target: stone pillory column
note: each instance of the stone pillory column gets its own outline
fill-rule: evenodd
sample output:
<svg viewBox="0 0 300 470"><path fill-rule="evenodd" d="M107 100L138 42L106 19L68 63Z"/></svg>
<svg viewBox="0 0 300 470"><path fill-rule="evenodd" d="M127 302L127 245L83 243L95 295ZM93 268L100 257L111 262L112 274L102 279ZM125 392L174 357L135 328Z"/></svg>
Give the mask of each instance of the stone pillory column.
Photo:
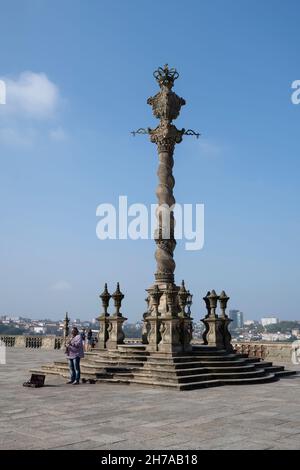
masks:
<svg viewBox="0 0 300 470"><path fill-rule="evenodd" d="M175 145L181 142L183 134L200 136L191 130L179 129L171 122L179 116L181 108L185 104L185 100L172 91L174 81L180 76L176 70L165 65L163 68L159 68L154 72L154 76L161 90L154 96L149 98L147 102L152 106L154 116L161 121L155 129L139 129L132 134L149 134L151 142L157 145L159 164L157 173L158 177L158 185L156 191L158 205L156 213L157 221L157 228L154 235L156 246L155 258L157 263L154 286L148 288L148 311L144 316L145 325L143 339L144 343L148 344L147 349L151 351L158 351L168 353L178 352L191 349L192 318L185 311L185 304L184 293L174 282L175 261L173 255L176 244L174 233L174 211L175 199L173 193L175 182L172 171L174 163L173 156Z"/></svg>
<svg viewBox="0 0 300 470"><path fill-rule="evenodd" d="M175 199L173 193L175 182L172 171L174 163L173 156L175 144L181 142L185 129L179 130L172 124L172 120L177 118L180 112L181 106L185 105L185 100L177 95L171 90L178 75L176 69L169 69L166 65L163 69L158 69L154 75L160 87L160 91L155 96L148 99L147 103L152 106L154 116L160 120L159 125L153 130L149 130L150 137L151 141L157 145L159 160L159 164L157 173L159 181L156 191L158 202L157 219L158 217L158 227L155 234L155 240L157 247L155 255L157 266L157 270L155 276L156 284L166 284L174 282L175 263L173 257L173 253L176 245L176 241L174 237L174 220L173 207L175 204ZM169 217L164 217L164 209L170 210Z"/></svg>

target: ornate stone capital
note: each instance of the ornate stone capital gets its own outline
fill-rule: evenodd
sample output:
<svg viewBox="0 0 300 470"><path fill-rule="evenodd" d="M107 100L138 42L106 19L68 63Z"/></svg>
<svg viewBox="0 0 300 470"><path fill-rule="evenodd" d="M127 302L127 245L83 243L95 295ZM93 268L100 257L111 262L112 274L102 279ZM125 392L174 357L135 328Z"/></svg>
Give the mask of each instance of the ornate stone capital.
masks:
<svg viewBox="0 0 300 470"><path fill-rule="evenodd" d="M156 128L149 131L150 137L151 142L155 143L158 147L158 153L162 152L173 153L175 145L182 141L182 136L186 130L184 129L178 130L174 125L169 123L166 121L162 121Z"/></svg>

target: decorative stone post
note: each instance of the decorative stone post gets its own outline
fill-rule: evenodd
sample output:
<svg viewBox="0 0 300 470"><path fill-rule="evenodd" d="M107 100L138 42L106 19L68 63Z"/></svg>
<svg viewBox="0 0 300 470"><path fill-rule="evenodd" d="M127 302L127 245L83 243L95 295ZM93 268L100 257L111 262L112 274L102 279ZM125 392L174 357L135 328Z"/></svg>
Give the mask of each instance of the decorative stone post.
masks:
<svg viewBox="0 0 300 470"><path fill-rule="evenodd" d="M119 283L117 283L117 287L115 292L111 296L114 301L114 305L116 309L115 313L109 317L108 337L107 346L108 349L117 349L117 344L123 344L125 336L124 334L122 324L127 320L120 311L122 301L124 297L123 293L120 290Z"/></svg>
<svg viewBox="0 0 300 470"><path fill-rule="evenodd" d="M223 334L224 348L228 351L232 352L235 350L234 349L231 343L231 335L229 330L229 326L232 321L232 319L231 319L227 316L226 311L228 301L230 298L226 295L225 291L222 291L219 297L219 301L221 312L221 318L223 322Z"/></svg>
<svg viewBox="0 0 300 470"><path fill-rule="evenodd" d="M63 334L64 342L65 344L66 340L69 335L69 326L70 320L68 316L68 312L66 312L65 318L63 323L64 325Z"/></svg>
<svg viewBox="0 0 300 470"><path fill-rule="evenodd" d="M149 322L148 321L148 317L151 316L150 305L150 296L148 293L148 295L145 299L145 301L147 305L147 310L144 312L143 317L142 337L142 343L144 344L148 344L148 334L151 328L151 326Z"/></svg>
<svg viewBox="0 0 300 470"><path fill-rule="evenodd" d="M205 324L205 331L203 336L204 344L210 346L215 347L219 349L224 349L223 321L216 313L217 304L219 297L213 289L208 295L204 298L208 312L204 319L200 320Z"/></svg>
<svg viewBox="0 0 300 470"><path fill-rule="evenodd" d="M205 301L207 312L206 316L201 320L205 326L205 330L203 334L203 340L205 345L212 346L220 349L224 349L229 352L233 352L233 348L231 344L231 336L228 327L232 320L226 315L226 309L229 298L223 290L219 297L213 289L212 291L207 293L207 295L202 299ZM216 312L217 304L218 300L220 306L221 314L218 316Z"/></svg>
<svg viewBox="0 0 300 470"><path fill-rule="evenodd" d="M158 308L160 300L163 293L160 291L158 285L154 285L153 288L148 289L149 295L149 302L152 298L152 309L147 316L145 324L146 328L147 338L147 350L152 351L158 351L158 345L161 340L160 323Z"/></svg>
<svg viewBox="0 0 300 470"><path fill-rule="evenodd" d="M210 302L209 300L210 292L209 290L204 298L203 296L203 299L205 303L207 311L207 313L205 317L201 320L204 324L205 328L203 335L203 341L206 346L207 344L207 334L209 330L209 323L204 321L206 319L210 316Z"/></svg>
<svg viewBox="0 0 300 470"><path fill-rule="evenodd" d="M180 341L182 345L184 351L191 351L192 347L191 343L193 330L191 314L192 296L188 290L186 290L184 280L183 280L178 292L178 296L180 311L178 315L179 316L180 330ZM189 308L186 313L186 307Z"/></svg>
<svg viewBox="0 0 300 470"><path fill-rule="evenodd" d="M150 338L151 342L146 348L150 350L156 350L167 353L171 353L184 350L185 346L189 349L188 335L192 332L190 328L191 320L185 322L185 317L179 317L178 314L181 310L178 294L179 288L174 281L175 262L173 255L176 244L174 233L174 211L175 199L173 193L175 182L172 171L174 163L173 156L175 145L181 142L183 134L200 136L191 130L178 129L171 122L179 116L181 108L185 104L185 100L177 95L172 90L175 81L179 75L176 69L166 66L159 68L154 72L154 76L160 88L159 92L154 96L149 98L147 102L152 106L154 116L161 121L155 129L140 129L132 134L149 134L151 142L157 145L159 164L157 173L159 182L156 191L158 205L156 215L158 224L154 236L156 247L155 257L157 266L155 276L155 284L148 291L150 295L149 315L144 315L144 331L148 333L148 343ZM159 299L156 292L160 293ZM157 285L158 291L154 290ZM157 329L159 323L159 334ZM157 318L156 322L152 318Z"/></svg>
<svg viewBox="0 0 300 470"><path fill-rule="evenodd" d="M107 283L105 283L104 290L100 295L99 297L101 298L102 302L103 312L97 319L98 322L99 320L99 329L98 338L97 349L105 349L106 347L109 335L108 333L109 323L109 315L107 311L108 309L109 303L111 296L107 288Z"/></svg>

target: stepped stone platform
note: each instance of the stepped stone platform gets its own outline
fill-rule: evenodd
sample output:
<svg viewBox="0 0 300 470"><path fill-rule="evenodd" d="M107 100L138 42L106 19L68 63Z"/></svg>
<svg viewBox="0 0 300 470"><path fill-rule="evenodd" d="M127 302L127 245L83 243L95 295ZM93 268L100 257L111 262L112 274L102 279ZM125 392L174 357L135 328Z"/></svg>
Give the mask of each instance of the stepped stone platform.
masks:
<svg viewBox="0 0 300 470"><path fill-rule="evenodd" d="M91 379L97 383L115 383L130 384L159 387L167 387L179 390L189 390L226 385L246 385L273 382L283 377L295 374L295 370L286 370L283 365L277 366L270 362L263 361L257 358L250 358L245 354L230 353L211 347L200 345L194 345L192 351L188 353L166 354L158 352L148 352L143 345L125 345L119 345L117 350L96 350L85 354L85 358L81 362L81 378L85 380ZM31 372L47 375L57 375L67 378L69 377L69 369L67 360L44 365L38 369L32 369Z"/></svg>

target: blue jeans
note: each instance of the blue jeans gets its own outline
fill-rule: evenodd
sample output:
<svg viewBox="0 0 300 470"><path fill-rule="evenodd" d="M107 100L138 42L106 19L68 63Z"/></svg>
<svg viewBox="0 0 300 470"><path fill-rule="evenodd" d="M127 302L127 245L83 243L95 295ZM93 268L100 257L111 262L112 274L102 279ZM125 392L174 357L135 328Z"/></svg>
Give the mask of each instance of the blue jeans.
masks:
<svg viewBox="0 0 300 470"><path fill-rule="evenodd" d="M70 377L70 379L73 383L74 381L79 382L80 378L80 357L76 357L73 359L69 359Z"/></svg>

